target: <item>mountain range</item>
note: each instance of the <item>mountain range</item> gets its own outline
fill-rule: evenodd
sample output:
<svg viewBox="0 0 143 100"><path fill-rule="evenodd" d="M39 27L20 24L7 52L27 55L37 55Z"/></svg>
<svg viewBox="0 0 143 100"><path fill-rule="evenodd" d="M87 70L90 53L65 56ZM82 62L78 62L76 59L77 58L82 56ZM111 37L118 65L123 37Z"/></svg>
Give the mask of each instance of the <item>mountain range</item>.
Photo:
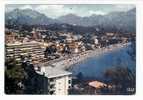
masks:
<svg viewBox="0 0 143 100"><path fill-rule="evenodd" d="M6 24L15 24L38 25L42 25L59 24L67 24L75 26L92 27L97 26L101 26L105 28L111 28L118 27L118 29L128 29L134 31L135 31L136 27L136 10L135 8L125 12L114 12L104 15L93 15L86 17L82 17L72 14L70 14L53 19L47 16L46 15L34 10L30 9L26 9L22 10L20 9L16 9L10 12L6 12L5 15L5 20Z"/></svg>

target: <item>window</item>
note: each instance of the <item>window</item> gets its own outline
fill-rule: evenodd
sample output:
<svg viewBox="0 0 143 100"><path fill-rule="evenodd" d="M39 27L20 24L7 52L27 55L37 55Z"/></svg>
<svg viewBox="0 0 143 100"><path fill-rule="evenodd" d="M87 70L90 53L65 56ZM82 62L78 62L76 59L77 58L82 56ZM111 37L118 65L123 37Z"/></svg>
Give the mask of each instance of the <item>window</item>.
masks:
<svg viewBox="0 0 143 100"><path fill-rule="evenodd" d="M69 80L68 83L71 84L71 80Z"/></svg>
<svg viewBox="0 0 143 100"><path fill-rule="evenodd" d="M50 84L50 89L54 88L56 86L52 84L51 86Z"/></svg>
<svg viewBox="0 0 143 100"><path fill-rule="evenodd" d="M52 95L53 95L55 91L50 91L49 94Z"/></svg>
<svg viewBox="0 0 143 100"><path fill-rule="evenodd" d="M57 89L60 91L61 91L61 89Z"/></svg>
<svg viewBox="0 0 143 100"><path fill-rule="evenodd" d="M60 84L61 84L61 82L57 83Z"/></svg>
<svg viewBox="0 0 143 100"><path fill-rule="evenodd" d="M69 90L71 87L72 86L68 86Z"/></svg>
<svg viewBox="0 0 143 100"><path fill-rule="evenodd" d="M50 82L54 82L55 81L54 78L49 79Z"/></svg>

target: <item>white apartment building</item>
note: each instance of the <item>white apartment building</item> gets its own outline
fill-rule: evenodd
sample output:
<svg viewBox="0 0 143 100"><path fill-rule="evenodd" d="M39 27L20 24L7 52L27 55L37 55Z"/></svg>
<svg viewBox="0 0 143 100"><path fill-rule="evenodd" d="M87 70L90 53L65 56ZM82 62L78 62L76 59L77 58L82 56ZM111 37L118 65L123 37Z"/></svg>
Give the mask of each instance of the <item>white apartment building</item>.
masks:
<svg viewBox="0 0 143 100"><path fill-rule="evenodd" d="M18 43L15 43L11 44L13 43L6 44L5 48L6 52L6 59L11 58L9 57L13 57L17 60L20 60L21 55L29 55L33 58L32 59L38 60L39 58L39 60L44 58L44 50L43 50L38 42L32 41L34 42L30 42L20 43L22 42Z"/></svg>
<svg viewBox="0 0 143 100"><path fill-rule="evenodd" d="M39 73L37 70L37 73L42 74L46 77L47 77L48 81L48 83L47 87L44 88L48 88L48 94L53 95L68 95L68 91L71 86L71 80L72 82L71 78L71 75L72 73L62 70L63 69L54 68L50 66L45 66L41 67L41 69Z"/></svg>

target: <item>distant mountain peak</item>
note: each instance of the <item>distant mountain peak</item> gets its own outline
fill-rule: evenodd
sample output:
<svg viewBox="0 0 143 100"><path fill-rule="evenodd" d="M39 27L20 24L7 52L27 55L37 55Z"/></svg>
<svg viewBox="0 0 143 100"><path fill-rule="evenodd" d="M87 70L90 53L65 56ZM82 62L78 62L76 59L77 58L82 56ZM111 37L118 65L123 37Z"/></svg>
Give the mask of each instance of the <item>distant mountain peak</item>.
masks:
<svg viewBox="0 0 143 100"><path fill-rule="evenodd" d="M13 22L22 24L35 25L42 25L59 24L67 24L75 26L93 27L95 26L110 27L117 27L121 29L127 28L134 29L135 29L135 24L136 20L135 16L136 14L136 10L135 8L125 12L114 12L104 15L96 15L94 14L90 16L86 17L81 17L77 15L71 13L57 18L55 19L47 17L46 15L37 11L30 9L26 9L22 10L20 9L16 9L10 12L7 12L6 15L6 23L10 22L13 23Z"/></svg>

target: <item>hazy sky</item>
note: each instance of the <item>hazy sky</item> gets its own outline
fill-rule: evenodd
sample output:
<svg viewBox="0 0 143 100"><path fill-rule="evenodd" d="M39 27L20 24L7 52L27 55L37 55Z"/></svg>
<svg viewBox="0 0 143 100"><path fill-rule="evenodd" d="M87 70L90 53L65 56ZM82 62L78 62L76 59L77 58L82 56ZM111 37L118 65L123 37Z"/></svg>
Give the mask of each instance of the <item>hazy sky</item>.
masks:
<svg viewBox="0 0 143 100"><path fill-rule="evenodd" d="M104 4L84 5L86 4L82 5L81 4L79 5L23 5L17 4L19 5L6 5L6 12L9 11L10 11L17 8L22 9L32 9L37 11L43 13L49 17L55 18L58 17L69 14L75 14L79 16L89 16L93 14L102 15L107 14L111 12L120 11L127 11L133 8L135 8L135 6L133 5L129 5L125 4L123 5L119 5L115 4L115 5L108 4Z"/></svg>

